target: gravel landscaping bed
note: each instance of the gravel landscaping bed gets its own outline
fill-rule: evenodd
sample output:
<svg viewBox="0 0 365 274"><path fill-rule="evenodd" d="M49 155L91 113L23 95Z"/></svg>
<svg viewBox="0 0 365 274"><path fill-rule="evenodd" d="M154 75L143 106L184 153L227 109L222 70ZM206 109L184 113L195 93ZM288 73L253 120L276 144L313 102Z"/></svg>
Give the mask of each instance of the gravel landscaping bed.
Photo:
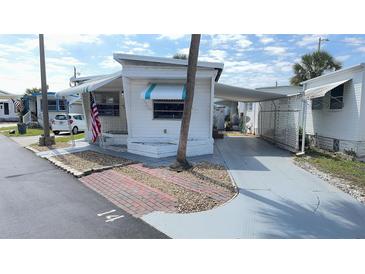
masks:
<svg viewBox="0 0 365 274"><path fill-rule="evenodd" d="M321 171L311 164L307 162L303 161L294 160L293 162L300 167L319 177L324 180L352 196L353 197L357 200L364 204L365 204L365 190L362 188L346 180L337 177L325 172Z"/></svg>
<svg viewBox="0 0 365 274"><path fill-rule="evenodd" d="M44 151L46 151L56 149L72 147L70 146L72 145L65 142L61 142L59 143L54 144L56 145L46 146L40 146L37 144L33 144L29 146L31 147L39 152Z"/></svg>
<svg viewBox="0 0 365 274"><path fill-rule="evenodd" d="M127 159L112 156L92 151L83 151L74 153L73 153L52 157L66 165L71 167L76 170L83 172L88 171L94 169L100 169L106 167L111 167L117 165L125 165L133 163L133 162Z"/></svg>
<svg viewBox="0 0 365 274"><path fill-rule="evenodd" d="M218 185L228 188L235 192L233 183L232 182L231 178L227 171L225 167L220 165L207 162L201 162L194 165L190 172L197 177L204 180L208 180ZM184 171L183 174L185 173Z"/></svg>
<svg viewBox="0 0 365 274"><path fill-rule="evenodd" d="M178 200L177 212L182 213L186 213L197 212L211 209L218 205L218 202L206 196L186 189L182 187L153 176L149 175L146 173L135 169L129 166L120 167L114 169L132 178L153 188L155 188L174 197Z"/></svg>
<svg viewBox="0 0 365 274"><path fill-rule="evenodd" d="M186 188L163 179L152 176L140 170L133 168L133 166L122 166L114 169L138 181L175 197L178 201L177 212L182 213L187 213L203 211L211 209L227 201L218 201L202 193L199 193ZM205 162L195 164L192 170L200 174L198 176L190 171L177 172L168 170L169 172L173 172L175 176L196 182L197 181L212 188L229 190L232 194L231 198L235 195L236 190L232 183L229 175L225 168L221 166ZM168 168L162 168L166 170Z"/></svg>

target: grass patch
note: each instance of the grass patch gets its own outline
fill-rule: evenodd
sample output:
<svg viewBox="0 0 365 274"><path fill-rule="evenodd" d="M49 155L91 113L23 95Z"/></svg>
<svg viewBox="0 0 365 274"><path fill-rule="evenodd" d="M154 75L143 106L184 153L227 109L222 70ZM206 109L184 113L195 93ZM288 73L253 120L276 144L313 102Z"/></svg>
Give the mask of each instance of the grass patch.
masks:
<svg viewBox="0 0 365 274"><path fill-rule="evenodd" d="M56 143L61 142L67 142L72 141L71 135L67 135L67 136L56 137ZM80 133L78 134L72 136L74 136L74 140L84 139L85 137L85 133Z"/></svg>
<svg viewBox="0 0 365 274"><path fill-rule="evenodd" d="M35 136L43 134L43 129L35 129L27 128L27 130L26 134L19 134L17 127L13 127L4 131L1 129L0 133L6 136L10 137L31 136ZM11 129L15 129L15 134L9 134L9 130L13 130Z"/></svg>
<svg viewBox="0 0 365 274"><path fill-rule="evenodd" d="M12 130L18 128L15 126L9 126L5 127L0 127L0 132L3 131L7 131Z"/></svg>
<svg viewBox="0 0 365 274"><path fill-rule="evenodd" d="M321 171L328 173L340 178L347 180L351 183L355 184L365 190L365 163L361 162L344 159L338 156L334 156L327 154L314 150L309 150L304 157L299 157L295 158L296 161L301 162L306 162L312 165Z"/></svg>

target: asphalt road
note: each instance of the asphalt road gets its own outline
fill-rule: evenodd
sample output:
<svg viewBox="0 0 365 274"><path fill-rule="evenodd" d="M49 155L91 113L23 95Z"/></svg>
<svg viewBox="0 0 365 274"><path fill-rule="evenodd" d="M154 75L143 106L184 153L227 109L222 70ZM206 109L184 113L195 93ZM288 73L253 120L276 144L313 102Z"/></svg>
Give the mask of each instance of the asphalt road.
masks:
<svg viewBox="0 0 365 274"><path fill-rule="evenodd" d="M166 238L168 237L140 219L135 218L111 203L101 196L80 183L77 179L54 166L46 160L37 157L32 153L4 136L0 135L0 238L67 238L86 238L90 239L99 238Z"/></svg>

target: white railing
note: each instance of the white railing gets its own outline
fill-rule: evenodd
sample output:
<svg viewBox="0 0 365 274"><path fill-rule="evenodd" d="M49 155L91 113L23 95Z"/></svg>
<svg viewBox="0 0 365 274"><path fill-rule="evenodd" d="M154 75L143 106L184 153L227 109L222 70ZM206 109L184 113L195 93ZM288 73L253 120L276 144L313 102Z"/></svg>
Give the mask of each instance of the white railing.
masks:
<svg viewBox="0 0 365 274"><path fill-rule="evenodd" d="M28 124L32 121L31 112L32 111L28 111L23 117L23 123Z"/></svg>

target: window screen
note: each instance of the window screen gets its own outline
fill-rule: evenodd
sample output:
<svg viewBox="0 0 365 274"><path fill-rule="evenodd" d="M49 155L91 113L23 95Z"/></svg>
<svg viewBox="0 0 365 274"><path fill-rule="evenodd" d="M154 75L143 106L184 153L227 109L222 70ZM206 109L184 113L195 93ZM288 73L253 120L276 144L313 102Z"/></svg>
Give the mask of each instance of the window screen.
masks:
<svg viewBox="0 0 365 274"><path fill-rule="evenodd" d="M319 110L323 108L323 97L319 97L321 98L316 98L312 99L312 109L315 110Z"/></svg>
<svg viewBox="0 0 365 274"><path fill-rule="evenodd" d="M343 107L343 100L344 84L341 85L331 90L330 97L330 109L342 109Z"/></svg>
<svg viewBox="0 0 365 274"><path fill-rule="evenodd" d="M153 118L156 119L181 119L183 114L184 106L184 101L182 100L154 100L153 103Z"/></svg>
<svg viewBox="0 0 365 274"><path fill-rule="evenodd" d="M101 91L96 93L95 94L95 98L98 110L100 116L119 116L119 93L117 92L109 92Z"/></svg>

